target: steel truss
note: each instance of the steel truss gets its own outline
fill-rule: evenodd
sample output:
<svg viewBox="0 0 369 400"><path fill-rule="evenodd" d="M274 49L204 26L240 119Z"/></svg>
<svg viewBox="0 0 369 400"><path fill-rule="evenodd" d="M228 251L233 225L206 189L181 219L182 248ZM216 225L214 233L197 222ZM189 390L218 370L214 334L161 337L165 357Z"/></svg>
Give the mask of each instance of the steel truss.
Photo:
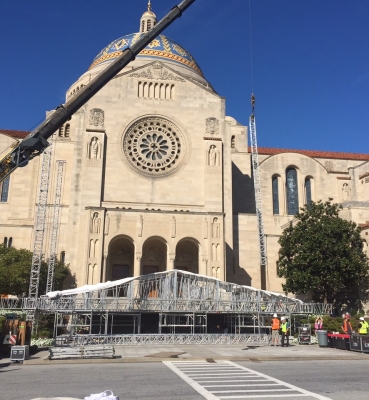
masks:
<svg viewBox="0 0 369 400"><path fill-rule="evenodd" d="M54 270L56 257L56 253L58 240L59 220L60 210L60 205L62 192L63 172L65 161L57 161L57 173L55 195L54 207L52 220L51 237L50 249L48 267L46 293L53 291Z"/></svg>
<svg viewBox="0 0 369 400"><path fill-rule="evenodd" d="M254 183L256 210L257 221L258 229L258 233L260 252L260 265L265 268L267 264L267 256L265 238L262 205L261 185L260 178L260 174L258 156L258 152L256 130L256 123L254 114L252 114L249 119L250 136L252 157L252 164Z"/></svg>
<svg viewBox="0 0 369 400"><path fill-rule="evenodd" d="M78 311L83 312L138 312L142 311L180 313L191 313L204 314L208 313L247 314L258 314L269 315L273 313L284 314L332 314L332 304L318 303L308 303L276 293L222 281L215 278L200 275L178 270L173 270L132 278L128 278L103 284L91 285L80 288L50 293L37 299L29 298L22 299L22 309L27 310L38 310L49 313Z"/></svg>
<svg viewBox="0 0 369 400"><path fill-rule="evenodd" d="M332 304L316 303L308 303L276 293L222 281L209 277L178 270L173 270L132 278L128 278L117 281L58 292L49 293L48 296L41 296L33 306L33 300L25 299L23 306L27 309L37 306L40 311L48 312L65 311L131 312L143 311L181 313L219 313L262 314L269 315L273 313L285 314L330 314L332 310Z"/></svg>
<svg viewBox="0 0 369 400"><path fill-rule="evenodd" d="M40 181L40 185L37 209L35 218L34 239L32 262L30 278L29 293L29 301L35 303L35 306L29 309L27 313L27 320L33 322L35 318L35 314L33 310L38 307L36 305L38 299L39 285L40 269L42 261L44 236L44 231L46 219L47 202L49 185L50 170L52 151L52 135L49 140L49 145L45 150L43 154Z"/></svg>

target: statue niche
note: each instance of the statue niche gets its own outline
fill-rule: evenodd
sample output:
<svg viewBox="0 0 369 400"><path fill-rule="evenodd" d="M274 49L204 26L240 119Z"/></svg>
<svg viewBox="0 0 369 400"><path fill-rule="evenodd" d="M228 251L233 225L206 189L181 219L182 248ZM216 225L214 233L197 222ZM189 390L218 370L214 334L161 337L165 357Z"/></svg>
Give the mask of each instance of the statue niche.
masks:
<svg viewBox="0 0 369 400"><path fill-rule="evenodd" d="M220 153L216 146L215 145L211 145L208 152L208 165L211 166L216 167L220 166Z"/></svg>
<svg viewBox="0 0 369 400"><path fill-rule="evenodd" d="M87 158L93 160L100 160L101 158L101 143L99 139L95 136L96 137L92 137L87 146Z"/></svg>
<svg viewBox="0 0 369 400"><path fill-rule="evenodd" d="M90 228L90 232L95 234L99 234L100 233L100 229L101 219L98 212L95 212L92 217L91 219Z"/></svg>

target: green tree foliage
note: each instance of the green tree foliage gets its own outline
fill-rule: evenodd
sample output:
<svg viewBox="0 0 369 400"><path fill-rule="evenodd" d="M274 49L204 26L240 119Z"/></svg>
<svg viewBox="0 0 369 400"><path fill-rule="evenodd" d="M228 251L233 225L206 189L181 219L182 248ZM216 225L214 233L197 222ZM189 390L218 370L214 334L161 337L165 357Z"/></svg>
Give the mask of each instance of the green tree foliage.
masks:
<svg viewBox="0 0 369 400"><path fill-rule="evenodd" d="M0 294L11 294L21 296L24 294L28 295L30 279L30 274L32 262L32 252L24 249L17 249L13 247L7 248L0 244ZM61 290L64 282L69 278L71 278L71 273L68 266L56 260L54 272L54 290ZM46 262L42 261L40 269L40 277L39 294L45 294L47 278L47 273L48 267Z"/></svg>
<svg viewBox="0 0 369 400"><path fill-rule="evenodd" d="M357 307L360 301L366 300L368 287L368 259L363 251L363 240L360 235L361 231L355 223L339 218L340 205L331 203L332 199L326 202L312 202L301 209L299 213L295 216L296 220L285 229L279 240L280 247L277 268L278 276L285 278L284 291L296 294L312 293L314 301L327 301L331 303L336 303L338 307L343 303L350 304L351 307Z"/></svg>

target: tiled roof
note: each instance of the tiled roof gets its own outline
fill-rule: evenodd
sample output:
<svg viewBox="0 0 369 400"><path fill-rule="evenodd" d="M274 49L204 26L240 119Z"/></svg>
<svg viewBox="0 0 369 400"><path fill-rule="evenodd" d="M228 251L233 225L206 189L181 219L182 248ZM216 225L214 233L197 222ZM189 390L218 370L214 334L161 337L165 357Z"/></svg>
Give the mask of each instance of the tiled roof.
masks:
<svg viewBox="0 0 369 400"><path fill-rule="evenodd" d="M25 131L12 130L0 129L0 130L0 134L4 134L14 138L17 139L23 139L31 132Z"/></svg>
<svg viewBox="0 0 369 400"><path fill-rule="evenodd" d="M369 154L348 153L342 152L314 151L316 150L302 150L286 149L272 148L258 147L258 153L262 155L274 155L284 153L297 153L305 155L309 157L316 158L339 159L351 160L368 161L369 159ZM251 152L251 147L249 147L249 151Z"/></svg>

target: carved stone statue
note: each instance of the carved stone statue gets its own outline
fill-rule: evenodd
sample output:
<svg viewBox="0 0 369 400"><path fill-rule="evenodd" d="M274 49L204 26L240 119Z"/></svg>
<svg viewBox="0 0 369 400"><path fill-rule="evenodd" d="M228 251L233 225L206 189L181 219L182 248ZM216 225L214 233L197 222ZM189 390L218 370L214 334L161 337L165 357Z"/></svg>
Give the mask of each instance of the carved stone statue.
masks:
<svg viewBox="0 0 369 400"><path fill-rule="evenodd" d="M218 218L214 218L212 226L212 237L215 238L219 238L220 236L220 225L218 221Z"/></svg>
<svg viewBox="0 0 369 400"><path fill-rule="evenodd" d="M89 115L89 124L94 126L98 126L102 127L104 124L104 111L100 109L94 108L95 109L91 109Z"/></svg>
<svg viewBox="0 0 369 400"><path fill-rule="evenodd" d="M174 216L173 216L170 223L170 228L171 238L175 238L176 236L176 220Z"/></svg>
<svg viewBox="0 0 369 400"><path fill-rule="evenodd" d="M342 200L344 201L348 201L350 198L350 189L348 184L346 183L344 183L342 189Z"/></svg>
<svg viewBox="0 0 369 400"><path fill-rule="evenodd" d="M91 233L100 233L100 226L101 220L98 212L95 212L91 220L91 227L90 229Z"/></svg>
<svg viewBox="0 0 369 400"><path fill-rule="evenodd" d="M215 166L216 160L216 147L215 145L211 145L209 151L209 158L208 165L211 166Z"/></svg>
<svg viewBox="0 0 369 400"><path fill-rule="evenodd" d="M138 237L142 237L143 227L143 219L142 215L140 215L137 222L137 235Z"/></svg>
<svg viewBox="0 0 369 400"><path fill-rule="evenodd" d="M94 136L88 144L87 151L87 158L95 160L97 160L101 159L101 144L98 138Z"/></svg>

